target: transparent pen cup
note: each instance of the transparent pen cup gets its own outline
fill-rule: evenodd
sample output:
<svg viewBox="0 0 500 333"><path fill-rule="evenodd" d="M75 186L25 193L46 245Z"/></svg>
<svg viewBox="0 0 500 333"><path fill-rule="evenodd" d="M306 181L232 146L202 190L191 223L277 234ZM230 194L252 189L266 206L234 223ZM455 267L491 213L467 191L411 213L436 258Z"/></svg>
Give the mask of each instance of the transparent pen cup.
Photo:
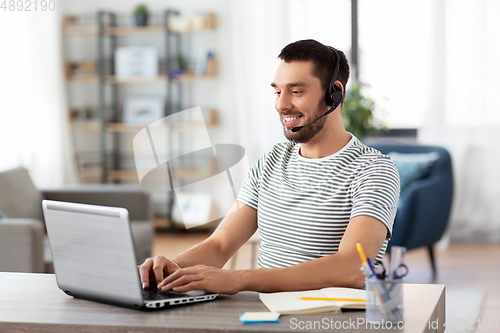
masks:
<svg viewBox="0 0 500 333"><path fill-rule="evenodd" d="M371 323L388 322L394 322L392 323L403 321L403 307L402 284L402 279L396 279L391 281L374 278L367 278L365 282L367 295L366 312L366 320Z"/></svg>

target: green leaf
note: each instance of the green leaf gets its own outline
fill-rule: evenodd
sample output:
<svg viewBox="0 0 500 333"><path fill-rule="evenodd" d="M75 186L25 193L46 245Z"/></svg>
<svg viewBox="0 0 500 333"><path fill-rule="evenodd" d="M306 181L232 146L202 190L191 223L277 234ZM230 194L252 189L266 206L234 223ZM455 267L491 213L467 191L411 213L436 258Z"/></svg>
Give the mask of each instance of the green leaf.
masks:
<svg viewBox="0 0 500 333"><path fill-rule="evenodd" d="M355 136L360 139L369 134L375 134L381 130L372 125L373 117L373 111L375 107L374 101L364 96L362 92L362 87L365 85L361 83L352 83L350 91L347 92L342 109L344 126L347 131L352 133Z"/></svg>
<svg viewBox="0 0 500 333"><path fill-rule="evenodd" d="M135 7L134 12L136 14L143 14L147 15L149 12L149 11L146 5L142 4Z"/></svg>

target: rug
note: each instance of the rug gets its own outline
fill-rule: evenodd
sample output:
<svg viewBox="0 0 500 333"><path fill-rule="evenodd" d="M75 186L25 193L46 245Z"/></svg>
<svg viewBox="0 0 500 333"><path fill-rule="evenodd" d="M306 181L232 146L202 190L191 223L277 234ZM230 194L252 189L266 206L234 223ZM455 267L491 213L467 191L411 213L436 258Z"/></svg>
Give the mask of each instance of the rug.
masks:
<svg viewBox="0 0 500 333"><path fill-rule="evenodd" d="M484 302L485 294L484 289L467 287L451 286L446 285L446 325L445 333L473 333L477 323L477 320L480 316Z"/></svg>

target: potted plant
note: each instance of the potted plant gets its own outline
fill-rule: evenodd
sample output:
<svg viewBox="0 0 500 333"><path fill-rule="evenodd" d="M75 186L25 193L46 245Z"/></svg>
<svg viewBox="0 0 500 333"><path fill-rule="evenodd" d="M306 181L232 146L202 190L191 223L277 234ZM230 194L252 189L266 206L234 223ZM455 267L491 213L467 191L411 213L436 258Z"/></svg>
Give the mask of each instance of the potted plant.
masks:
<svg viewBox="0 0 500 333"><path fill-rule="evenodd" d="M347 131L351 133L359 139L361 139L369 135L375 135L381 130L373 125L373 112L375 105L374 101L364 96L362 92L363 83L352 83L350 91L347 92L342 109L344 125Z"/></svg>
<svg viewBox="0 0 500 333"><path fill-rule="evenodd" d="M95 113L94 109L90 106L85 106L83 110L84 114L86 119L92 119L94 117Z"/></svg>
<svg viewBox="0 0 500 333"><path fill-rule="evenodd" d="M148 22L149 11L146 5L142 4L137 6L134 10L134 14L136 26L146 26Z"/></svg>

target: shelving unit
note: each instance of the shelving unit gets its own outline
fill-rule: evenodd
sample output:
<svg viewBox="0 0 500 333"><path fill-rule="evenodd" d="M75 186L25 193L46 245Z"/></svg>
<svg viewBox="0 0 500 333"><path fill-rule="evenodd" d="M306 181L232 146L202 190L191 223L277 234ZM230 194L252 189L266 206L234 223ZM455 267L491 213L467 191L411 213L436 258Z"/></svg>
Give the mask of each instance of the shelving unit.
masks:
<svg viewBox="0 0 500 333"><path fill-rule="evenodd" d="M79 169L79 179L83 182L118 183L138 182L137 172L130 168L130 155L128 166L124 158L123 148L131 149L128 143L124 144L123 136L131 137L148 124L131 124L122 122L122 105L123 98L120 93L124 87L148 84L162 84L166 103L164 116L192 107L185 97L185 83L209 81L214 75L202 76L187 72L170 76L177 68L176 55L181 54L184 41L189 35L204 31L211 31L215 29L213 15L209 13L211 23L203 27L180 32L173 29L170 20L181 14L177 11L167 9L162 15L162 20L157 20L152 26L140 27L119 25L119 16L114 12L101 11L81 25L76 17L65 17L63 23L63 35L67 38L82 36L94 39L97 46L95 58L88 60L82 65L76 65L69 62L65 64L68 85L91 85L98 100L92 102L96 111L94 117L87 119L81 116L81 112L72 111L71 130L80 136L87 135L90 141L100 141L94 145L95 151L82 153L83 157L76 157L77 165L85 167ZM133 77L124 79L116 76L114 72L114 52L120 44L126 45L126 39L135 36L156 36L160 37L153 46L163 48L164 56L160 61L160 74L154 77ZM182 123L169 128L165 126L165 131L179 133L195 129L197 125ZM204 110L204 116L207 126L214 126L216 122L216 112L212 109ZM190 170L184 170L185 177L192 177L197 173ZM179 174L183 174L183 170L175 170Z"/></svg>

